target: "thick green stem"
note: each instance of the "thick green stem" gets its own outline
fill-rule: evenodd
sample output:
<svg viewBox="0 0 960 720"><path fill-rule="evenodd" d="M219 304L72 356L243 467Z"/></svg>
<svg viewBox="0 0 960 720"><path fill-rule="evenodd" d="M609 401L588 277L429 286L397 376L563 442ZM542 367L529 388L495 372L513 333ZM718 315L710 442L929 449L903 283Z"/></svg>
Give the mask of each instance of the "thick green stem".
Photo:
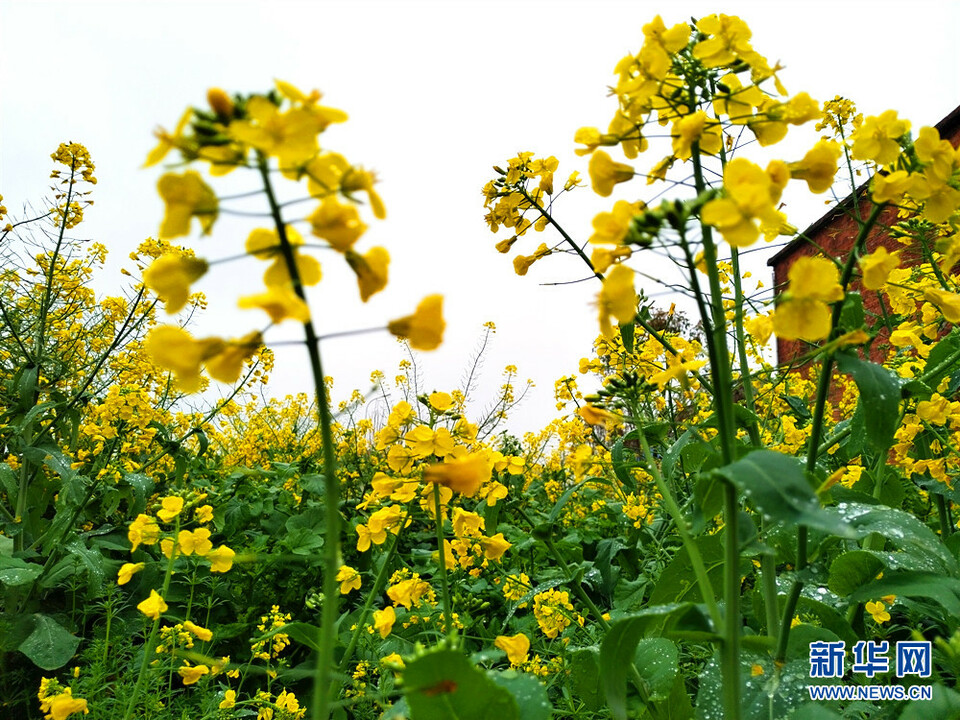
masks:
<svg viewBox="0 0 960 720"><path fill-rule="evenodd" d="M318 338L311 319L303 324L317 404L317 418L320 429L323 455L325 506L324 568L322 582L323 600L318 653L310 715L313 720L328 720L330 709L330 695L332 687L332 669L335 640L335 625L338 615L339 596L336 576L340 561L339 485L331 424L331 415L325 387ZM294 291L306 303L306 296L300 277L294 250L288 238L285 224L270 181L267 159L261 154L258 159L258 165L280 243L280 248Z"/></svg>
<svg viewBox="0 0 960 720"><path fill-rule="evenodd" d="M740 638L741 632L738 524L739 502L735 486L727 483L724 487L724 601L725 621L721 663L724 691L724 708L727 718L740 717ZM724 465L732 463L734 458L733 448L736 438L736 429L733 417L732 379L726 329L726 319L719 275L717 249L712 236L712 228L701 221L704 261L709 279L712 320L712 332L707 335L717 413L720 447ZM706 187L697 143L691 154L697 193L705 192ZM691 267L691 275L695 274L695 268Z"/></svg>

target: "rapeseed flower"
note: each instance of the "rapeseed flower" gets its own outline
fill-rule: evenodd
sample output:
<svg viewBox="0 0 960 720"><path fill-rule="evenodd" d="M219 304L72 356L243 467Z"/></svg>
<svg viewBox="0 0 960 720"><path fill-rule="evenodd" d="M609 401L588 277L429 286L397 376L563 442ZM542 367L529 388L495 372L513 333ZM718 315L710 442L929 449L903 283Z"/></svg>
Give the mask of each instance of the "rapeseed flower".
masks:
<svg viewBox="0 0 960 720"><path fill-rule="evenodd" d="M442 341L445 324L442 314L443 297L439 295L430 295L422 300L413 314L390 322L387 327L391 333L399 337L408 339L412 348L419 350L432 350L439 346Z"/></svg>

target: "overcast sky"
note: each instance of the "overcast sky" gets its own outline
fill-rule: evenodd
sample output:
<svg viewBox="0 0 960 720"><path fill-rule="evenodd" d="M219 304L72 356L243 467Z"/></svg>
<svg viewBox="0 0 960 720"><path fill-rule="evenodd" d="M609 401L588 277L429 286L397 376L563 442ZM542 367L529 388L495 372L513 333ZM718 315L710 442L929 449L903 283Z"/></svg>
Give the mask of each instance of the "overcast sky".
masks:
<svg viewBox="0 0 960 720"><path fill-rule="evenodd" d="M0 9L0 191L11 213L48 195L50 154L62 140L84 142L96 162L99 181L81 235L101 241L111 250L110 272L98 281L100 290L116 294L127 253L157 230L164 208L154 189L162 168L140 169L158 124L172 130L187 104L203 106L207 87L246 92L269 90L275 77L324 93L326 104L349 112L349 123L331 127L321 141L353 162L376 170L389 217L372 225L357 248L384 245L392 256L389 287L362 306L352 273L339 256L320 253L325 279L311 295L312 311L321 333L378 325L411 311L426 293L444 293L448 331L441 350L420 356L426 391L454 389L467 370L485 320L499 327L484 364L483 386L489 399L509 362L538 385L510 426L517 433L540 427L553 417L553 381L577 370L578 359L588 354L598 328L592 302L598 283L544 286L583 277L583 267L572 257L548 257L522 278L514 275L511 258L493 250L498 238L485 227L480 189L492 175L491 167L524 150L560 158L559 181L576 168L586 177L587 159L574 156L573 133L583 125L606 126L615 108L607 92L616 62L642 45L642 26L659 12L667 24L716 12L739 15L752 27L754 48L787 68L780 76L791 94L805 90L820 101L838 94L854 99L866 115L896 108L917 127L934 124L960 103L956 33L960 20L958 2L560 2L208 2L1 2ZM263 266L252 259L216 268L197 286L209 296L210 311L196 323L195 333L239 334L263 325L262 314L235 310L236 297L257 287ZM325 371L335 378L335 398L345 398L353 388L369 389L369 372L379 368L392 378L402 353L391 336L379 334L324 342ZM585 188L562 198L556 216L576 239L588 237L591 217L613 204ZM236 254L252 226L250 218L223 218L210 238L188 238L199 254L212 258ZM279 347L274 392L282 394L309 388L304 351ZM787 200L789 221L802 228L823 211L822 196L812 203ZM237 173L212 186L223 194L255 188L255 178ZM798 158L816 139L811 127L806 135L791 129ZM638 179L620 196L646 199L650 190ZM550 237L535 235L514 247L525 255ZM298 336L290 323L270 332L267 339ZM661 157L653 154L635 163L642 171Z"/></svg>

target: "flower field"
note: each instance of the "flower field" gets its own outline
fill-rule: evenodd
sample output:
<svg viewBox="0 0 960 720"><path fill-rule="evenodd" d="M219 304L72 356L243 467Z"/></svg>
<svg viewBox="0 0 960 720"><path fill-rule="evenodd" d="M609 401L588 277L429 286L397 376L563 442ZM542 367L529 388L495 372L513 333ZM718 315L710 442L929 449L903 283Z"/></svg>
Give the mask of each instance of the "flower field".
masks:
<svg viewBox="0 0 960 720"><path fill-rule="evenodd" d="M82 143L62 143L52 155L53 196L40 212L19 217L0 204L0 434L0 716L14 718L337 720L481 720L751 718L947 718L960 716L960 546L955 479L960 471L960 152L934 127L915 127L894 110L865 118L850 99L789 95L743 19L714 15L667 26L658 15L642 28L643 45L617 63L607 126L571 132L587 176L529 152L496 159L476 203L508 272L524 276L535 263L567 264L596 286L597 340L555 385L556 416L520 438L503 424L526 392L509 365L499 387L479 388L475 372L496 329L490 322L460 387L435 387L416 361L444 341L444 298L426 286L422 300L373 329L410 351L398 368L369 367L372 391L336 400L322 360L351 342L324 332L320 289L329 273L356 277L357 304L408 278L390 277L390 250L367 243L369 225L389 222L374 172L334 149L347 113L286 82L252 93L213 88L170 129L159 129L145 166L163 166L157 189L166 209L156 232L131 254L111 296L95 292L109 248L81 237L85 212L95 199L96 164ZM258 264L263 285L231 296L250 329L239 337L197 337L192 327L211 302L191 286L235 263ZM786 216L781 201L788 186L826 197L856 228L839 251L819 247ZM812 251L795 259L776 295L747 268L747 254L778 238ZM269 395L275 347L292 344L310 360L302 393L281 399ZM691 311L652 302L649 257L671 262L684 280L671 286ZM250 215L244 243L200 246L191 236L213 236L227 214ZM576 202L596 207L591 230L580 238L563 213ZM806 131L807 150L777 158L777 144ZM790 362L773 362L775 338L797 350ZM231 196L217 186L242 175L249 192ZM276 325L302 327L300 340L276 340Z"/></svg>

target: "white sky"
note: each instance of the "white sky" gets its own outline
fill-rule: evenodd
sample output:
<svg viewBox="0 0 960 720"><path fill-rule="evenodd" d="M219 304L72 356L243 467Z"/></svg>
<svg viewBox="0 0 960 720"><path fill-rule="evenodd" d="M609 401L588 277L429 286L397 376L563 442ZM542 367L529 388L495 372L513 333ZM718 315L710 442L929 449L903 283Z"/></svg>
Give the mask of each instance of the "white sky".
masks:
<svg viewBox="0 0 960 720"><path fill-rule="evenodd" d="M615 108L606 90L617 60L640 49L643 25L659 12L667 24L720 11L741 16L752 27L754 49L787 66L781 77L791 94L805 90L820 101L838 94L854 99L866 115L896 108L917 127L934 124L960 103L956 33L960 23L959 2L601 2L278 2L0 2L0 192L12 213L48 195L50 154L62 140L84 142L93 154L99 179L81 234L105 243L111 251L111 271L98 286L116 294L120 278L116 270L140 241L156 232L164 209L154 187L162 169L139 170L158 124L171 130L187 104L203 106L207 87L246 92L267 90L275 77L324 92L326 104L349 112L350 122L329 128L323 146L377 171L388 220L374 221L357 249L385 245L392 256L389 288L361 306L351 270L333 253L320 253L325 279L312 295L311 308L321 333L372 326L411 312L424 294L444 293L447 337L441 350L419 356L426 391L457 388L487 319L499 328L485 360L482 387L490 398L507 363L538 385L509 424L516 433L539 428L554 416L553 381L577 370L578 358L588 355L598 328L592 302L598 283L548 287L539 284L582 278L584 267L572 257L548 257L521 279L513 273L511 258L493 250L497 239L484 225L480 188L493 175L491 167L523 150L559 157L558 185L576 168L586 177L587 159L574 156L573 132L582 125L606 126ZM236 310L235 297L256 290L263 267L253 259L215 268L198 287L208 294L210 309L194 332L237 335L264 324L262 313ZM370 370L381 369L391 378L403 353L390 335L379 334L324 342L325 371L335 378L334 398L344 399L354 387L367 391ZM576 240L588 237L592 215L613 205L585 188L564 197L554 210ZM252 220L222 217L212 237L186 240L210 259L240 253ZM273 392L280 395L310 387L302 349L278 347ZM822 199L787 204L788 219L802 229L823 211ZM238 173L211 185L222 194L257 188L255 178ZM797 143L783 159L798 159L816 138L811 129L790 131ZM617 189L620 197L648 199L651 191L639 180ZM513 249L529 255L540 241L556 242L545 233L522 240ZM643 172L664 153L650 152L633 163ZM266 338L297 337L298 330L289 323Z"/></svg>

